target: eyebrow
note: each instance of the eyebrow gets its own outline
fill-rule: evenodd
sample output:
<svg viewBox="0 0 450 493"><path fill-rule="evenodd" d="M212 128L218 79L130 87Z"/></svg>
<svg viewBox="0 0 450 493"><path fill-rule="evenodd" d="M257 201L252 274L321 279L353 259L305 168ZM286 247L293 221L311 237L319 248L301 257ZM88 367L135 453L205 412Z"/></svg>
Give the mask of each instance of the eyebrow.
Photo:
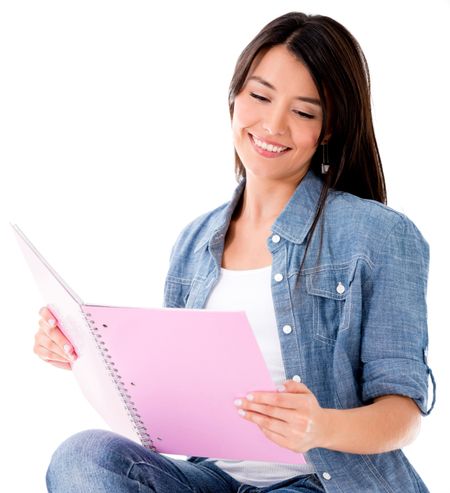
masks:
<svg viewBox="0 0 450 493"><path fill-rule="evenodd" d="M254 80L271 89L276 91L276 88L270 83L264 79L258 76L252 76L247 80ZM319 99L305 96L299 96L294 99L296 99L317 105L321 108L321 103Z"/></svg>

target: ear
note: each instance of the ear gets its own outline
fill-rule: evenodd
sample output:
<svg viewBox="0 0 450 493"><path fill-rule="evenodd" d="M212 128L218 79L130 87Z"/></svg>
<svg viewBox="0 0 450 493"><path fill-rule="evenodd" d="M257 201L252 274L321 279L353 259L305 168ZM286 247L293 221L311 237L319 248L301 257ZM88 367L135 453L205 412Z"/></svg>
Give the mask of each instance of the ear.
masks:
<svg viewBox="0 0 450 493"><path fill-rule="evenodd" d="M328 144L328 143L332 136L332 132L330 131L328 132L327 132L323 138L323 139L321 143L322 144Z"/></svg>

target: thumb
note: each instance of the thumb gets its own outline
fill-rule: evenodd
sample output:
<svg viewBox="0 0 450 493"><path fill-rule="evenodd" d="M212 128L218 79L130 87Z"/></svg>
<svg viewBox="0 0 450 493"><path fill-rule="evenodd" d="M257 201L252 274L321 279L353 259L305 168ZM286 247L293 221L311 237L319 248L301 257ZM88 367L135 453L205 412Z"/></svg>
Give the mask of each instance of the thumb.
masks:
<svg viewBox="0 0 450 493"><path fill-rule="evenodd" d="M311 391L305 384L297 382L293 380L285 380L283 384L285 388L285 392L296 393L312 393Z"/></svg>

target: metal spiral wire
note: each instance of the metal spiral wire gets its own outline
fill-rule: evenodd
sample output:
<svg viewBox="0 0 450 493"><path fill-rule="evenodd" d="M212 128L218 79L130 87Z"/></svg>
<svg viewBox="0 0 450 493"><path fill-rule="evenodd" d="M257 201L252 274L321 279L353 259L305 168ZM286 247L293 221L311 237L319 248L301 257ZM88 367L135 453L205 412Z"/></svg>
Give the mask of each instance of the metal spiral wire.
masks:
<svg viewBox="0 0 450 493"><path fill-rule="evenodd" d="M90 319L92 315L81 310L83 316L88 324L90 331L93 336L100 354L101 354L106 367L106 370L113 380L118 390L124 405L124 407L143 446L153 451L157 451L144 423L141 418L129 392L126 386L124 385L123 380L109 354L101 335L98 329L95 325L95 321Z"/></svg>

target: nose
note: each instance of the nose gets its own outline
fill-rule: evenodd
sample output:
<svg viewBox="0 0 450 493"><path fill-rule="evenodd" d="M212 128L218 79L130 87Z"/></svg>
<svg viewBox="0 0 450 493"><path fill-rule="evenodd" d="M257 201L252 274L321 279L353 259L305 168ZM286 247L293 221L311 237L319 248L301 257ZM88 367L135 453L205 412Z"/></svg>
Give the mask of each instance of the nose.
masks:
<svg viewBox="0 0 450 493"><path fill-rule="evenodd" d="M274 108L266 114L263 124L263 129L271 135L283 135L286 131L286 124L285 113L282 108Z"/></svg>

